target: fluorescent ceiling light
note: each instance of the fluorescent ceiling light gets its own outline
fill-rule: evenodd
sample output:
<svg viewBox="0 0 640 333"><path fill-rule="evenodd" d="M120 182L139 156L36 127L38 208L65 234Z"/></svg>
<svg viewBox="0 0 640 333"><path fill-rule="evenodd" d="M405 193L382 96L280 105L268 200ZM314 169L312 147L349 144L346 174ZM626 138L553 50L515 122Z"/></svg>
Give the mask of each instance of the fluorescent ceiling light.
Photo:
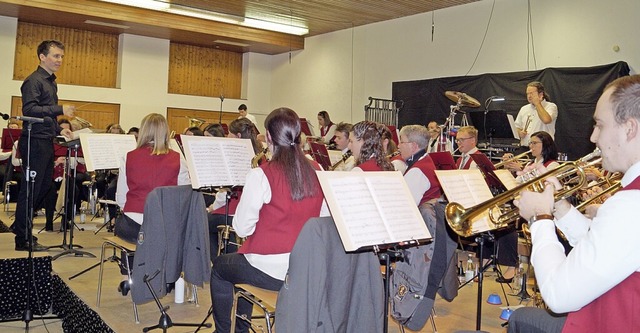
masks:
<svg viewBox="0 0 640 333"><path fill-rule="evenodd" d="M212 42L218 44L220 44L232 45L233 46L246 47L250 46L249 44L238 42L223 40L216 40Z"/></svg>
<svg viewBox="0 0 640 333"><path fill-rule="evenodd" d="M105 22L90 20L85 20L84 23L89 24L97 25L115 28L124 29L128 29L131 27L124 25L118 24Z"/></svg>
<svg viewBox="0 0 640 333"><path fill-rule="evenodd" d="M219 22L244 26L254 28L303 36L308 34L309 30L305 27L301 27L252 18L248 18L231 15L223 14L191 7L180 5L171 4L168 2L156 0L101 0L101 1L131 6L166 12L174 14L204 19Z"/></svg>
<svg viewBox="0 0 640 333"><path fill-rule="evenodd" d="M277 23L266 21L249 18L245 18L241 25L249 27L267 30L280 32L289 34L300 35L300 36L308 34L309 30L307 28Z"/></svg>

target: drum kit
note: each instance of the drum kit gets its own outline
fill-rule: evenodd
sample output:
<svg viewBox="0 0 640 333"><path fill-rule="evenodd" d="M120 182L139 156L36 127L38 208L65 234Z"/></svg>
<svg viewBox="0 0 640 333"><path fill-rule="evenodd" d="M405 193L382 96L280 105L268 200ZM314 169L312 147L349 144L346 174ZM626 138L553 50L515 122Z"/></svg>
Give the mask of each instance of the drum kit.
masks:
<svg viewBox="0 0 640 333"><path fill-rule="evenodd" d="M465 113L461 111L461 107L467 107L476 108L480 106L480 102L476 99L462 92L454 91L445 91L445 96L456 104L450 106L450 114L442 127L441 125L441 138L445 138L445 141L449 141L450 147L454 147L454 142L458 129L462 126L468 126L469 124ZM455 125L455 116L458 112L462 112L462 116L461 125ZM443 129L445 133L442 133Z"/></svg>

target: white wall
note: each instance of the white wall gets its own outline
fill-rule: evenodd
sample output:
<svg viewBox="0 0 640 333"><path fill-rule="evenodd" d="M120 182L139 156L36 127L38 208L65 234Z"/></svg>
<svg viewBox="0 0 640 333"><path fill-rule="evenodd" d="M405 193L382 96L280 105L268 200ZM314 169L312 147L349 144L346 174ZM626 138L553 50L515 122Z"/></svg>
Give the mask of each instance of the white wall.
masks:
<svg viewBox="0 0 640 333"><path fill-rule="evenodd" d="M435 35L431 42L431 13L427 13L307 38L304 50L275 56L248 53L243 56L243 75L242 100L224 99L223 111L236 111L239 104L246 103L261 125L269 111L280 106L290 107L314 123L318 111L327 109L334 121L358 122L364 118L363 108L369 97L391 98L392 82L487 73L522 71L552 67L571 67L592 66L621 61L627 61L635 74L640 66L640 42L636 35L639 26L635 17L640 11L640 0L531 0L531 12L535 52L536 67L530 50L527 63L527 0L497 0L487 35L476 62L472 67L484 36L493 1L486 0L435 12ZM121 122L124 127L137 126L141 118L149 112L165 113L167 107L220 110L220 98L214 98L167 94L169 41L124 34L121 38L121 65L120 88L112 89L59 85L60 99L87 100L122 104ZM10 112L10 96L19 96L20 81L12 81L17 20L0 16L0 57L5 65L0 67L0 112ZM612 51L615 44L621 48L619 52Z"/></svg>
<svg viewBox="0 0 640 333"><path fill-rule="evenodd" d="M323 109L329 111L333 121L361 121L364 117L363 108L369 97L391 98L392 82L456 76L532 70L550 67L572 67L593 66L621 61L627 61L635 74L640 66L640 42L636 35L639 26L635 17L640 11L640 1L634 0L601 1L597 0L531 0L531 13L536 63L534 67L532 50L527 63L527 0L497 0L487 35L475 65L472 66L483 40L493 1L483 1L437 11L434 16L435 26L434 41L430 41L432 12L336 32L306 39L304 50L294 54L289 64L288 55L274 56L272 88L274 104L291 106L303 116L315 118L315 113ZM615 44L621 48L619 52L612 51Z"/></svg>

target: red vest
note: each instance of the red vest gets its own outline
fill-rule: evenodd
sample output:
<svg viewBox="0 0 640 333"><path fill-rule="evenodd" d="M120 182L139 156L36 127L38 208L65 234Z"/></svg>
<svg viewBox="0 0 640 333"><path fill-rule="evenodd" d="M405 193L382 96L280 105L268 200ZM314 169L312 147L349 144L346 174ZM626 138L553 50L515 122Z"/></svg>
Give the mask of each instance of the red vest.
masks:
<svg viewBox="0 0 640 333"><path fill-rule="evenodd" d="M627 333L640 332L640 273L635 272L620 283L599 297L576 312L569 313L566 321L563 327L562 333L605 332L623 332ZM621 190L640 190L640 176Z"/></svg>
<svg viewBox="0 0 640 333"><path fill-rule="evenodd" d="M551 163L556 162L556 160L548 160L548 161L543 163L544 168L545 167L548 167Z"/></svg>
<svg viewBox="0 0 640 333"><path fill-rule="evenodd" d="M132 212L143 213L145 201L148 193L157 187L164 186L176 186L180 169L180 154L170 149L169 153L160 155L151 155L152 149L149 147L141 147L132 151L127 154L126 169L127 184L129 189L126 195L126 203L123 212Z"/></svg>
<svg viewBox="0 0 640 333"><path fill-rule="evenodd" d="M377 165L376 159L374 158L372 158L361 164L356 167L358 167L364 171L382 171L381 167Z"/></svg>
<svg viewBox="0 0 640 333"><path fill-rule="evenodd" d="M435 174L436 167L433 161L430 156L426 155L413 164L410 169L417 168L426 176L430 183L430 187L423 195L420 201L420 205L429 200L442 196L442 191L438 180Z"/></svg>
<svg viewBox="0 0 640 333"><path fill-rule="evenodd" d="M265 173L271 189L271 201L261 207L254 233L247 238L239 250L238 253L271 254L277 254L290 253L303 226L310 218L319 216L323 200L323 194L316 177L313 178L319 192L314 196L305 198L299 201L294 201L291 197L290 187L284 174L279 168L272 163L268 162L260 166ZM316 170L322 170L316 162L310 161Z"/></svg>
<svg viewBox="0 0 640 333"><path fill-rule="evenodd" d="M479 151L477 151L469 155L468 159L466 160L465 165L461 168L460 165L462 162L463 157L462 156L458 158L456 162L456 166L458 169L469 169L473 160L473 159L471 156L471 155L476 154L483 154Z"/></svg>

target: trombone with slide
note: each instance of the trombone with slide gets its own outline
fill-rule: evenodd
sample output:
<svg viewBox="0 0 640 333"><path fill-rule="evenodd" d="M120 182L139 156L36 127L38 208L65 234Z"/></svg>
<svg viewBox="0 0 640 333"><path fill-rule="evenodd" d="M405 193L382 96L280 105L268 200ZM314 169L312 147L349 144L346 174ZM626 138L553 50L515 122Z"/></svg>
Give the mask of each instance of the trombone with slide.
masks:
<svg viewBox="0 0 640 333"><path fill-rule="evenodd" d="M445 215L447 222L453 231L459 235L464 237L468 237L478 233L473 231L473 221L484 214L488 214L489 219L493 226L492 230L503 228L518 220L519 216L519 212L518 208L512 208L509 204L520 195L521 192L525 190L540 192L544 191L546 178L555 177L562 181L568 179L571 181L563 183L563 188L555 193L555 201L561 200L567 198L585 186L587 179L584 169L586 165L586 161L599 157L600 152L597 148L596 150L577 161L571 162L567 162L541 175L523 183L495 197L470 208L464 208L461 204L453 202L447 204L445 211Z"/></svg>

